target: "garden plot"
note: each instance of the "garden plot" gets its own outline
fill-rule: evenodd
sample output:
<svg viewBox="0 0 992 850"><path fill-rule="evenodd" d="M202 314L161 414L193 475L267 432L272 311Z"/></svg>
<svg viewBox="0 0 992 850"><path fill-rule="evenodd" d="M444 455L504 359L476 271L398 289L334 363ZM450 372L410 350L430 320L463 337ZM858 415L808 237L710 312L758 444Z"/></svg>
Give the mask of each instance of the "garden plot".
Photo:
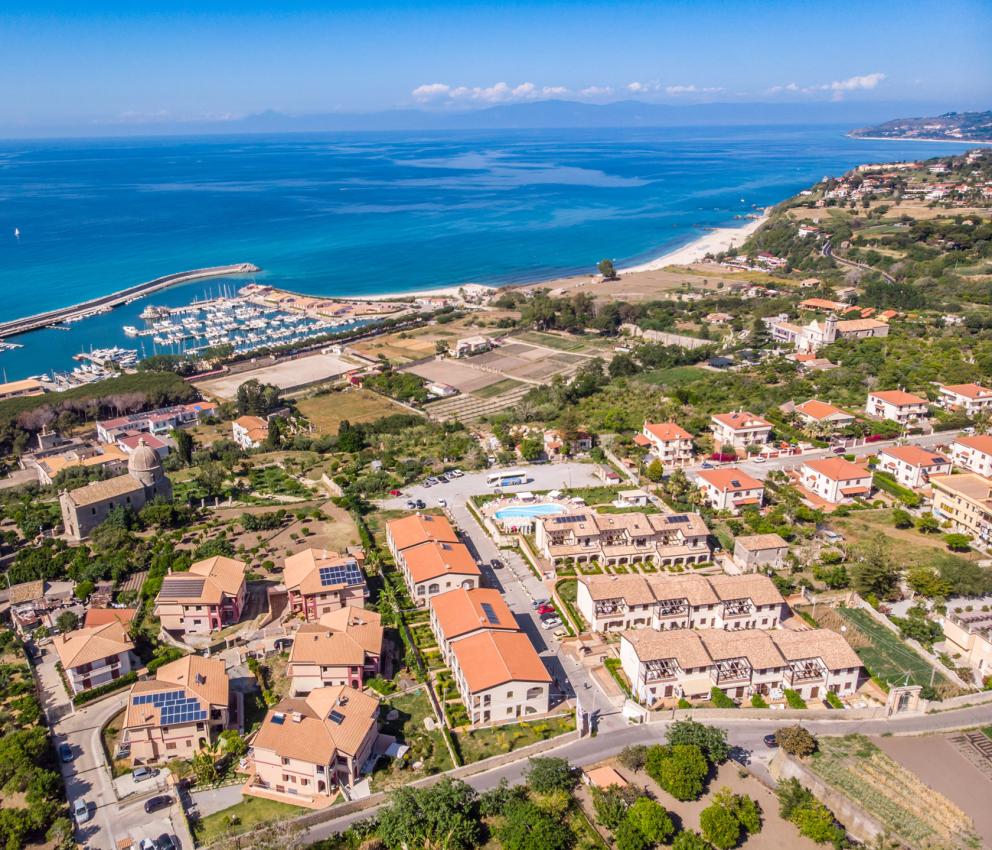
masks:
<svg viewBox="0 0 992 850"><path fill-rule="evenodd" d="M429 381L442 383L453 387L463 393L470 393L475 390L480 390L505 379L502 375L479 370L455 360L434 360L413 366L405 370Z"/></svg>

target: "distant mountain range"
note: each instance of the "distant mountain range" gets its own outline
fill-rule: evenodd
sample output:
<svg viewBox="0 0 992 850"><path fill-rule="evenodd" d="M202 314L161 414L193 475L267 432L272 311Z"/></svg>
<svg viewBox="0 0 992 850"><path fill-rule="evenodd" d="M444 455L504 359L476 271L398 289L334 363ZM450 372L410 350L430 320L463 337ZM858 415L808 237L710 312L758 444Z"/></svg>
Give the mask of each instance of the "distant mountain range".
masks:
<svg viewBox="0 0 992 850"><path fill-rule="evenodd" d="M936 140L975 142L992 142L992 110L982 112L948 112L935 117L904 118L892 120L876 126L862 128L852 131L850 135L863 138L868 137L900 139Z"/></svg>

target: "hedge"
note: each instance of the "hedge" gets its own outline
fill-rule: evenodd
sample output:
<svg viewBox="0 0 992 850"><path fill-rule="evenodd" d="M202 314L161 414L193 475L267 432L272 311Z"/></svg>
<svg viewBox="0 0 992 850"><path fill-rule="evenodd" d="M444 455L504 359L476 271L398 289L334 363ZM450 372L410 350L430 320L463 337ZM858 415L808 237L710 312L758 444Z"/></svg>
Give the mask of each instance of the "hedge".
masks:
<svg viewBox="0 0 992 850"><path fill-rule="evenodd" d="M132 684L138 680L138 675L136 671L131 671L116 679L96 687L77 693L72 698L73 704L79 706L99 698L107 694L123 688Z"/></svg>
<svg viewBox="0 0 992 850"><path fill-rule="evenodd" d="M146 665L146 668L149 673L153 673L164 665L180 659L186 654L183 650L177 647L170 647L167 651L149 660Z"/></svg>
<svg viewBox="0 0 992 850"><path fill-rule="evenodd" d="M714 707L729 709L738 707L736 702L728 696L719 688L715 686L711 688L710 700Z"/></svg>
<svg viewBox="0 0 992 850"><path fill-rule="evenodd" d="M888 473L876 470L873 475L874 483L877 488L886 492L895 497L909 507L916 507L920 505L922 500L920 496L911 490L901 485Z"/></svg>
<svg viewBox="0 0 992 850"><path fill-rule="evenodd" d="M806 709L807 705L805 701L799 693L792 689L785 689L784 693L788 706L793 709Z"/></svg>

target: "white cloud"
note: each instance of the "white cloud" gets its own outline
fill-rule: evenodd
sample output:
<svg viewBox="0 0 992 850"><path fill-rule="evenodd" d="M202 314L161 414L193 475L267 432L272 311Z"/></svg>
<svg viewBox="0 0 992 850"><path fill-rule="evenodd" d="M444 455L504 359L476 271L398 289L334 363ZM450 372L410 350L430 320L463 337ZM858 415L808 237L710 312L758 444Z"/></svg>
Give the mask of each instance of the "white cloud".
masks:
<svg viewBox="0 0 992 850"><path fill-rule="evenodd" d="M579 94L585 97L593 97L611 95L613 92L613 88L609 86L599 86L593 85L580 90Z"/></svg>
<svg viewBox="0 0 992 850"><path fill-rule="evenodd" d="M858 90L868 90L873 89L886 78L886 74L877 72L864 75L850 77L844 80L832 82L828 85L822 87L834 91L839 91L844 92Z"/></svg>
<svg viewBox="0 0 992 850"><path fill-rule="evenodd" d="M450 86L442 83L423 84L412 90L412 95L416 100L425 101L431 100L448 95L450 91Z"/></svg>
<svg viewBox="0 0 992 850"><path fill-rule="evenodd" d="M652 82L641 82L635 81L627 84L626 88L633 93L647 93L659 90L659 84Z"/></svg>
<svg viewBox="0 0 992 850"><path fill-rule="evenodd" d="M694 93L698 91L697 87L694 85L670 85L665 87L666 94L675 95L681 94Z"/></svg>
<svg viewBox="0 0 992 850"><path fill-rule="evenodd" d="M542 88L541 93L546 96L560 96L568 93L569 89L563 86L546 86Z"/></svg>
<svg viewBox="0 0 992 850"><path fill-rule="evenodd" d="M411 93L414 99L421 102L428 102L442 100L449 102L458 102L473 101L485 103L499 103L535 99L540 97L555 96L567 93L568 89L562 86L550 86L538 87L532 82L524 82L512 87L503 80L490 86L453 86L442 83L423 84L415 88Z"/></svg>

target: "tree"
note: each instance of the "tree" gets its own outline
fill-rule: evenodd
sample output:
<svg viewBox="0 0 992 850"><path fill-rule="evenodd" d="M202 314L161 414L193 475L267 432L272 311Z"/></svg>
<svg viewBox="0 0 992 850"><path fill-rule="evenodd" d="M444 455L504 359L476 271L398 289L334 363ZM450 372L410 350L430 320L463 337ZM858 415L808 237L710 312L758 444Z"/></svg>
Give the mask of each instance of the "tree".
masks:
<svg viewBox="0 0 992 850"><path fill-rule="evenodd" d="M228 729L221 732L219 736L219 741L225 755L235 759L239 759L246 754L248 748L245 740L235 729Z"/></svg>
<svg viewBox="0 0 992 850"><path fill-rule="evenodd" d="M663 806L656 801L646 797L640 797L631 806L626 816L637 828L651 844L657 844L668 843L675 830L673 823L668 813Z"/></svg>
<svg viewBox="0 0 992 850"><path fill-rule="evenodd" d="M845 836L844 830L838 827L830 810L822 803L817 800L812 800L793 810L790 820L798 827L800 834L817 843L825 844L831 843L837 846Z"/></svg>
<svg viewBox="0 0 992 850"><path fill-rule="evenodd" d="M536 436L527 436L520 442L520 452L522 457L526 460L532 462L541 458L544 453L544 448L542 440Z"/></svg>
<svg viewBox="0 0 992 850"><path fill-rule="evenodd" d="M620 353L613 358L609 365L608 370L611 377L616 378L635 374L639 371L639 367L635 359L627 353Z"/></svg>
<svg viewBox="0 0 992 850"><path fill-rule="evenodd" d="M710 763L714 765L723 763L729 756L729 749L726 730L696 722L690 719L673 722L666 731L666 740L669 745L684 744L694 745L703 751Z"/></svg>
<svg viewBox="0 0 992 850"><path fill-rule="evenodd" d="M449 343L445 340L437 340L435 343L435 354L442 356L447 355L449 351Z"/></svg>
<svg viewBox="0 0 992 850"><path fill-rule="evenodd" d="M619 763L630 770L637 771L644 768L648 747L645 745L630 745L623 748L617 756Z"/></svg>
<svg viewBox="0 0 992 850"><path fill-rule="evenodd" d="M851 572L852 586L862 596L873 595L879 598L887 598L895 591L899 578L899 570L890 562L885 544L879 540L871 540L860 547L858 562L853 566Z"/></svg>
<svg viewBox="0 0 992 850"><path fill-rule="evenodd" d="M962 533L949 533L944 535L944 541L948 548L956 552L966 552L970 550L970 537Z"/></svg>
<svg viewBox="0 0 992 850"><path fill-rule="evenodd" d="M214 758L214 754L208 750L202 750L193 755L192 761L193 772L196 777L198 783L204 785L211 784L217 781L219 776Z"/></svg>
<svg viewBox="0 0 992 850"><path fill-rule="evenodd" d="M917 593L931 599L948 597L953 589L951 583L945 579L935 570L927 566L919 565L909 570L906 576L907 583Z"/></svg>
<svg viewBox="0 0 992 850"><path fill-rule="evenodd" d="M762 830L761 807L755 800L744 794L734 794L728 787L724 787L714 795L713 802L724 807L737 819L743 829L750 834L756 834Z"/></svg>
<svg viewBox="0 0 992 850"><path fill-rule="evenodd" d="M56 626L62 634L75 630L79 624L79 618L73 611L64 611L57 616L56 621Z"/></svg>
<svg viewBox="0 0 992 850"><path fill-rule="evenodd" d="M894 527L898 529L902 529L911 528L913 525L913 519L910 513L902 509L896 509L892 510L892 519Z"/></svg>
<svg viewBox="0 0 992 850"><path fill-rule="evenodd" d="M73 592L77 599L84 601L92 594L95 588L94 582L88 579L84 579L76 584Z"/></svg>
<svg viewBox="0 0 992 850"><path fill-rule="evenodd" d="M926 514L916 519L916 526L917 530L924 534L937 533L940 529L940 524L936 517L931 514Z"/></svg>
<svg viewBox="0 0 992 850"><path fill-rule="evenodd" d="M208 497L219 496L222 492L227 476L227 472L221 464L214 461L201 464L197 469L193 479Z"/></svg>
<svg viewBox="0 0 992 850"><path fill-rule="evenodd" d="M594 786L592 790L592 799L597 821L609 830L615 830L625 818L631 805L636 801L640 793L637 789L631 786L622 787L617 785L612 785L604 789Z"/></svg>
<svg viewBox="0 0 992 850"><path fill-rule="evenodd" d="M780 728L775 733L776 743L788 754L799 757L805 757L811 755L816 751L818 744L816 738L802 726L798 724L792 726Z"/></svg>
<svg viewBox="0 0 992 850"><path fill-rule="evenodd" d="M629 820L623 820L613 833L613 837L616 850L649 850L651 842L647 838L638 828L634 823Z"/></svg>
<svg viewBox="0 0 992 850"><path fill-rule="evenodd" d="M469 850L480 843L481 831L475 811L476 795L472 788L462 781L446 778L429 788L401 787L392 792L389 803L379 814L378 835L389 850L405 850L417 847L438 847L447 850Z"/></svg>
<svg viewBox="0 0 992 850"><path fill-rule="evenodd" d="M697 746L686 744L678 744L671 746L656 745L649 748L646 761L646 772L665 790L677 799L683 801L697 799L702 793L709 768L706 758Z"/></svg>
<svg viewBox="0 0 992 850"><path fill-rule="evenodd" d="M672 850L712 850L712 846L697 832L690 830L684 830L677 835L674 840L672 846Z"/></svg>
<svg viewBox="0 0 992 850"><path fill-rule="evenodd" d="M662 481L664 474L664 468L660 460L655 457L647 467L645 471L645 474L649 480L656 483Z"/></svg>
<svg viewBox="0 0 992 850"><path fill-rule="evenodd" d="M191 434L187 431L181 428L177 428L172 430L172 436L176 446L176 454L181 463L185 466L190 466L192 462L193 453L195 449L195 442Z"/></svg>
<svg viewBox="0 0 992 850"><path fill-rule="evenodd" d="M251 379L240 385L237 391L236 404L239 415L247 415L264 416L280 405L280 388L270 384L262 384L256 379Z"/></svg>
<svg viewBox="0 0 992 850"><path fill-rule="evenodd" d="M603 258L597 265L598 270L605 280L615 280L617 277L615 266L612 260Z"/></svg>
<svg viewBox="0 0 992 850"><path fill-rule="evenodd" d="M539 793L548 793L559 790L570 791L574 788L577 782L576 773L566 759L555 757L537 757L529 759L529 765L525 772L525 777L530 788Z"/></svg>
<svg viewBox="0 0 992 850"><path fill-rule="evenodd" d="M566 850L572 845L572 836L570 831L562 828L560 820L553 817L528 800L519 799L510 803L504 814L502 823L496 828L496 834L501 846L506 850Z"/></svg>
<svg viewBox="0 0 992 850"><path fill-rule="evenodd" d="M700 814L700 824L703 836L719 850L730 850L740 841L741 825L735 816L726 808L718 803L714 803L702 810Z"/></svg>

